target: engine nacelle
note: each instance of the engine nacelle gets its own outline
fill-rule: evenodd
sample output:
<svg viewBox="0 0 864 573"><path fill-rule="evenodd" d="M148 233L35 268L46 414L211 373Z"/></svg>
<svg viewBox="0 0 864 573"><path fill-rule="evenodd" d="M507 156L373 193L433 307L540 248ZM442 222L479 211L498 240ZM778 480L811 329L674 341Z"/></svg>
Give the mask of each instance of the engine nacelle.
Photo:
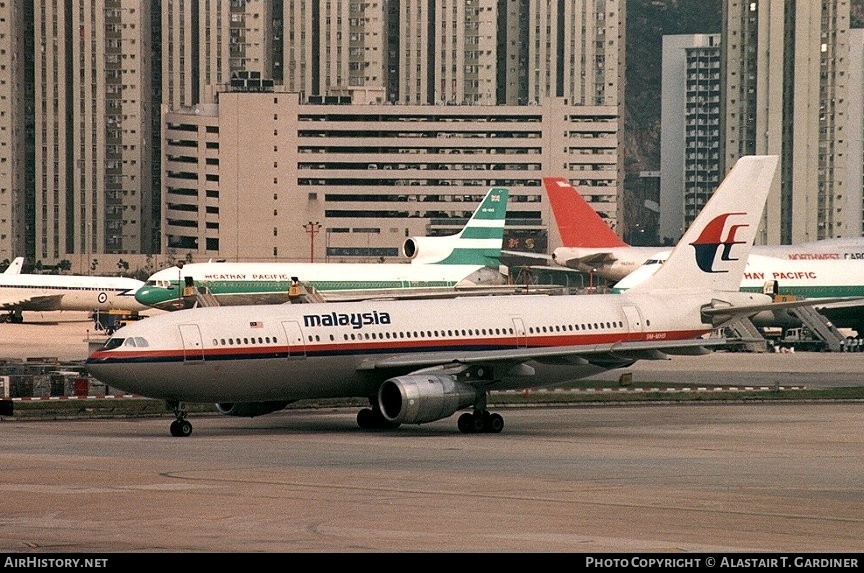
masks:
<svg viewBox="0 0 864 573"><path fill-rule="evenodd" d="M456 245L456 239L453 237L412 237L405 240L403 244L403 253L407 258L412 259L412 263L435 263L443 260L449 256L453 251Z"/></svg>
<svg viewBox="0 0 864 573"><path fill-rule="evenodd" d="M239 417L253 417L278 411L284 409L291 401L269 401L271 402L223 403L217 403L216 405L219 412L224 415Z"/></svg>
<svg viewBox="0 0 864 573"><path fill-rule="evenodd" d="M417 424L438 420L449 416L460 409L473 405L483 390L456 380L452 376L432 374L414 374L388 379L382 384L378 392L378 405L384 417L391 422Z"/></svg>

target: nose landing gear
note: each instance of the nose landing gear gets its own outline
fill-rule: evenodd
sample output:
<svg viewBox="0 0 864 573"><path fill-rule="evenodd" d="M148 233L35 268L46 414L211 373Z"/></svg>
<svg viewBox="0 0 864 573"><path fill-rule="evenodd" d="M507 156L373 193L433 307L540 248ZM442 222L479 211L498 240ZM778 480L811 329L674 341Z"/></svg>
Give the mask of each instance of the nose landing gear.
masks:
<svg viewBox="0 0 864 573"><path fill-rule="evenodd" d="M167 404L173 411L176 418L170 425L170 432L173 437L188 437L192 432L192 425L186 418L188 413L185 404L182 402L177 402L169 401Z"/></svg>

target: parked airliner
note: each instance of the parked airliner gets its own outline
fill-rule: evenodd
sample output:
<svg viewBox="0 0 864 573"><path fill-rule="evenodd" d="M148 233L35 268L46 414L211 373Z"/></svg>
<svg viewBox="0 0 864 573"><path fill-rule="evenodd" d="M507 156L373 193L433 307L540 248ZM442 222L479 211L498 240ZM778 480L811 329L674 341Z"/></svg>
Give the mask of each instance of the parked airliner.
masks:
<svg viewBox="0 0 864 573"><path fill-rule="evenodd" d="M564 245L553 250L551 257L558 265L588 273L614 283L620 280L665 249L661 247L643 246L633 246L625 243L584 199L566 178L548 177L542 180ZM836 260L855 261L864 264L864 237L853 237L821 240L791 245L757 245L753 247L752 254L791 260Z"/></svg>
<svg viewBox="0 0 864 573"><path fill-rule="evenodd" d="M7 314L0 315L0 322L23 323L23 311L103 311L114 310L141 311L149 308L135 300L135 292L145 283L132 278L108 276L90 276L13 273L5 272L0 275L0 309L7 310Z"/></svg>
<svg viewBox="0 0 864 573"><path fill-rule="evenodd" d="M864 297L864 266L857 261L829 259L793 260L759 255L750 253L740 287L744 292L767 292L784 297L806 298L813 301L813 306L836 327L853 329L860 334L864 333L864 304L860 297ZM612 292L623 292L643 282L657 271L670 254L670 250L657 253L640 267L616 283ZM752 319L756 326L797 326L800 322L783 311L776 314L772 313L761 313ZM818 301L829 298L832 303L824 304ZM850 298L845 301L837 301L838 298Z"/></svg>
<svg viewBox="0 0 864 573"><path fill-rule="evenodd" d="M371 405L358 413L357 422L364 429L433 422L470 407L457 420L462 432L500 432L505 424L501 415L487 411L487 393L492 390L521 389L557 385L647 359L661 359L670 354L699 354L728 341L704 337L717 327L763 310L810 304L805 301L776 303L766 294L741 292L739 287L778 161L777 156L748 156L740 159L660 270L646 281L623 294L490 296L424 300L375 300L339 303L202 307L161 314L123 327L85 362L90 374L108 385L135 394L166 400L175 413L171 435L188 436L193 429L186 417L186 402L215 402L224 415L253 416L278 411L294 400L331 397L365 397Z"/></svg>
<svg viewBox="0 0 864 573"><path fill-rule="evenodd" d="M410 263L300 263L224 262L190 263L161 270L152 275L135 296L140 303L164 310L174 310L193 304L184 304L178 291L178 285L211 295L218 305L273 304L289 302L295 281L313 287L321 297L330 300L352 298L426 296L445 293L453 290L506 285L506 278L499 270L508 195L506 188L491 188L461 232L453 236L408 238L403 246L404 253L411 259Z"/></svg>

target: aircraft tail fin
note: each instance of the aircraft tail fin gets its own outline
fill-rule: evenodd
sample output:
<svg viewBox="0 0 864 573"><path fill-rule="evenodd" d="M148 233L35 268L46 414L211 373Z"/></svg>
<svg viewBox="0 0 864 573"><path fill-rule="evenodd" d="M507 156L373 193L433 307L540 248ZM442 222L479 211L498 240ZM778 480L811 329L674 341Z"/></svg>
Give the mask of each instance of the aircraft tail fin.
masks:
<svg viewBox="0 0 864 573"><path fill-rule="evenodd" d="M483 201L475 210L463 229L456 235L437 237L412 237L406 240L403 246L403 253L410 258L412 263L429 264L427 263L493 266L497 267L500 262L509 190L505 188L493 187L487 193Z"/></svg>
<svg viewBox="0 0 864 573"><path fill-rule="evenodd" d="M608 224L580 194L577 190L565 177L544 177L543 182L557 227L564 247L581 247L590 248L623 247L628 246L614 231Z"/></svg>
<svg viewBox="0 0 864 573"><path fill-rule="evenodd" d="M16 257L9 265L3 274L21 274L23 266L24 257Z"/></svg>
<svg viewBox="0 0 864 573"><path fill-rule="evenodd" d="M700 289L738 292L749 254L755 239L779 160L777 156L742 156L730 171L661 267L648 279L634 287L629 291Z"/></svg>

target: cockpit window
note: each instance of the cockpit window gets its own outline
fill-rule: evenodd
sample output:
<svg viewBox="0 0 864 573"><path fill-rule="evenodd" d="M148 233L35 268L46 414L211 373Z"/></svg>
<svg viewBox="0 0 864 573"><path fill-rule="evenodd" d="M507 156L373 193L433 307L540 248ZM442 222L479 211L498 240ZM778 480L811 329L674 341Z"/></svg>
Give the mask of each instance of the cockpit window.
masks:
<svg viewBox="0 0 864 573"><path fill-rule="evenodd" d="M109 350L117 348L124 344L125 338L120 338L112 337L104 344L103 350Z"/></svg>

